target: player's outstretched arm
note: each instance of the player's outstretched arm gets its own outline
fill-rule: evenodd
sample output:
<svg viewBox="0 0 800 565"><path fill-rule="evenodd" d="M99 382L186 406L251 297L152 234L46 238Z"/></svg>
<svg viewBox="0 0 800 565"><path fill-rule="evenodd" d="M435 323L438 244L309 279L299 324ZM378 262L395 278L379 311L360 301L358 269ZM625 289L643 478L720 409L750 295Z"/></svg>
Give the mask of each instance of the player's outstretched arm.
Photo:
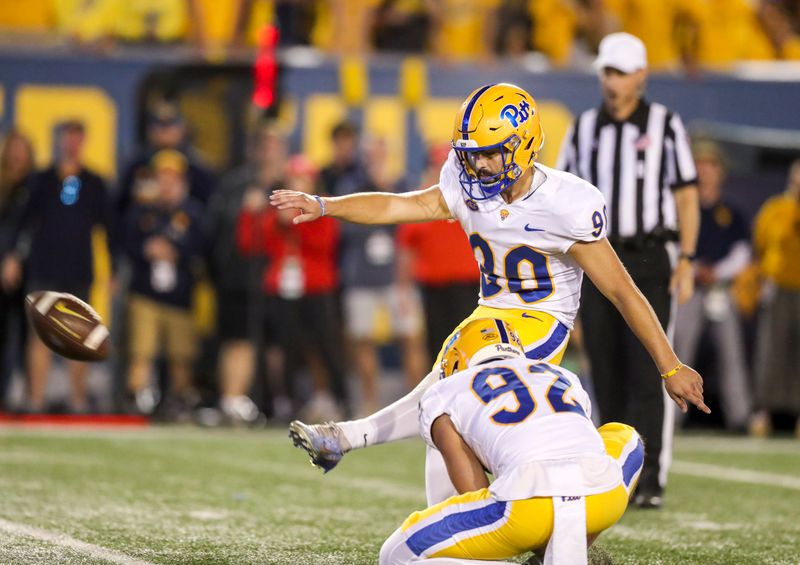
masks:
<svg viewBox="0 0 800 565"><path fill-rule="evenodd" d="M459 494L474 491L489 487L489 482L482 465L472 450L465 442L456 429L451 419L446 413L436 419L431 426L431 436L436 447L442 455L446 465L451 482Z"/></svg>
<svg viewBox="0 0 800 565"><path fill-rule="evenodd" d="M379 192L367 192L338 197L320 197L300 192L285 190L275 190L270 197L271 204L279 209L298 209L301 213L292 220L296 224L315 220L324 215L359 224L391 224L421 222L450 218L450 212L438 184L426 189L399 194Z"/></svg>
<svg viewBox="0 0 800 565"><path fill-rule="evenodd" d="M661 374L666 375L665 386L669 395L684 413L688 409L686 401L690 402L703 412L710 413L710 409L705 405L703 397L703 382L699 374L691 368L681 364L649 303L637 287L620 261L607 239L602 239L591 243L577 242L570 248L569 253L595 285L615 306L650 354Z"/></svg>

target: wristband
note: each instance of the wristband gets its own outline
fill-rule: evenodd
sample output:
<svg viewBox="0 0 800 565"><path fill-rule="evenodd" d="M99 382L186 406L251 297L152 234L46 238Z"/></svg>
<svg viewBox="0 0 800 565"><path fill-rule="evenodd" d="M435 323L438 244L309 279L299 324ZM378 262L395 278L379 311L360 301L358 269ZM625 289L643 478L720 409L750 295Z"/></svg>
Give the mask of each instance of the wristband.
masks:
<svg viewBox="0 0 800 565"><path fill-rule="evenodd" d="M313 197L318 203L320 207L320 217L325 216L326 213L325 206L323 199L319 196L317 195L313 195Z"/></svg>
<svg viewBox="0 0 800 565"><path fill-rule="evenodd" d="M676 367L669 371L663 374L661 374L662 379L667 379L673 376L674 375L681 369L685 366L683 363L679 363Z"/></svg>
<svg viewBox="0 0 800 565"><path fill-rule="evenodd" d="M691 262L693 262L696 260L697 256L696 254L691 254L687 252L681 251L679 255L679 259L685 259Z"/></svg>

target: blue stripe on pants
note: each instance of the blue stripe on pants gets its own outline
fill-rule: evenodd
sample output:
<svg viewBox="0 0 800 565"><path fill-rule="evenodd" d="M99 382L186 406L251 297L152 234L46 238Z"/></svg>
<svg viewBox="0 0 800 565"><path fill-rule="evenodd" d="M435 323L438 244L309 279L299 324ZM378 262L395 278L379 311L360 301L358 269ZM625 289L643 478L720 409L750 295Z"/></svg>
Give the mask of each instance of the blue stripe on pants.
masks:
<svg viewBox="0 0 800 565"><path fill-rule="evenodd" d="M415 555L421 556L423 552L436 545L451 538L458 533L488 526L502 518L505 513L507 502L496 502L481 508L448 515L434 523L423 528L412 535L406 541L407 545Z"/></svg>
<svg viewBox="0 0 800 565"><path fill-rule="evenodd" d="M629 453L625 461L622 466L623 476L624 483L626 487L630 485L630 482L633 477L642 467L644 459L644 447L640 438L639 438L635 449Z"/></svg>
<svg viewBox="0 0 800 565"><path fill-rule="evenodd" d="M540 360L544 359L550 355L560 347L569 333L568 327L558 321L558 325L546 342L527 352L526 355L529 359Z"/></svg>

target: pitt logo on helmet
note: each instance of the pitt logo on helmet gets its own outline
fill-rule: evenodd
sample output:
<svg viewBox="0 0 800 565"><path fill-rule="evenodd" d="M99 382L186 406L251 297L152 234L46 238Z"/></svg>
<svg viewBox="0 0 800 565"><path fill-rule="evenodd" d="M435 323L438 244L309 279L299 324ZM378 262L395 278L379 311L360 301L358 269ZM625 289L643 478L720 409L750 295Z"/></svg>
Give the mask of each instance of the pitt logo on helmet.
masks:
<svg viewBox="0 0 800 565"><path fill-rule="evenodd" d="M477 201L492 198L510 186L532 167L543 144L544 137L535 101L529 93L514 84L501 83L486 85L476 90L467 97L456 116L452 140L452 144L460 163L461 169L459 179L462 188L470 199ZM486 157L492 158L499 154L501 165L491 170L485 165Z"/></svg>
<svg viewBox="0 0 800 565"><path fill-rule="evenodd" d="M500 113L500 117L509 120L514 127L517 127L528 119L530 106L525 100L519 103L518 107L511 104L504 107Z"/></svg>

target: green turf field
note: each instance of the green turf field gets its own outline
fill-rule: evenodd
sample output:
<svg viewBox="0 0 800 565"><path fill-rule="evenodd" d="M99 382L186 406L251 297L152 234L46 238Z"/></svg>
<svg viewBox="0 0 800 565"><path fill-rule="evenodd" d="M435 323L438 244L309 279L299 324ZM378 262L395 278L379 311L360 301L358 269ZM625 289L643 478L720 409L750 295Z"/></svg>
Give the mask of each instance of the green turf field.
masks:
<svg viewBox="0 0 800 565"><path fill-rule="evenodd" d="M0 563L123 563L131 565L181 563L374 564L383 539L411 512L424 507L422 442L410 441L349 454L338 468L326 476L309 465L304 453L292 447L283 430L250 431L157 428L124 431L32 430L0 429ZM658 511L629 510L622 521L599 539L601 544L618 564L735 564L800 563L800 442L789 439L762 441L718 436L679 437L665 509Z"/></svg>

